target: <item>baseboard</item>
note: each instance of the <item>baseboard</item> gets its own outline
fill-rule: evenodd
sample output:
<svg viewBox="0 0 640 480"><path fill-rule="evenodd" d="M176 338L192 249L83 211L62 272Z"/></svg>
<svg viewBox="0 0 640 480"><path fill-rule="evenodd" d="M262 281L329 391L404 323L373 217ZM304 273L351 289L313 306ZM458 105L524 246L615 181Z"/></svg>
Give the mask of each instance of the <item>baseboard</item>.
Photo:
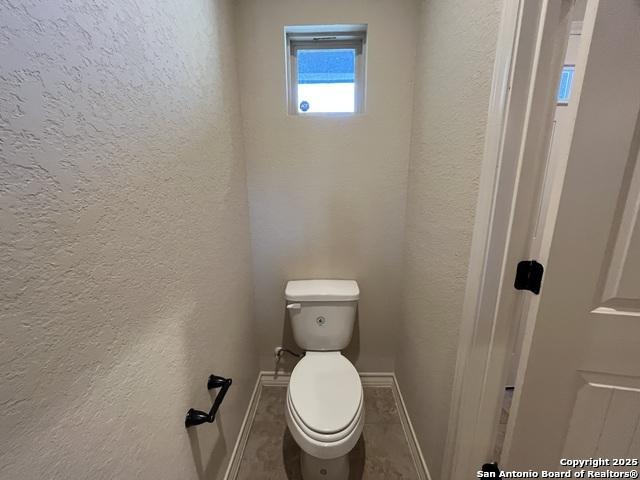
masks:
<svg viewBox="0 0 640 480"><path fill-rule="evenodd" d="M376 387L391 387L397 404L401 423L409 445L410 452L420 480L431 480L430 474L421 450L394 373L390 372L362 372L360 375L363 386ZM272 371L261 371L258 376L236 443L234 447L224 479L229 480L236 480L240 464L254 419L261 393L263 387L274 386L287 386L291 375Z"/></svg>
<svg viewBox="0 0 640 480"><path fill-rule="evenodd" d="M420 480L431 480L429 469L425 460L412 424L402 395L395 375L393 372L391 375L393 379L392 383L392 387L396 403L399 407L399 413L405 434L408 440L409 446Z"/></svg>
<svg viewBox="0 0 640 480"><path fill-rule="evenodd" d="M258 376L261 386L287 386L289 382L290 377L290 373L285 373L270 371L261 371Z"/></svg>
<svg viewBox="0 0 640 480"><path fill-rule="evenodd" d="M226 472L223 478L226 480L236 479L240 465L254 419L260 397L262 387L261 380L261 374L259 373L250 399L249 404L242 423L227 468Z"/></svg>

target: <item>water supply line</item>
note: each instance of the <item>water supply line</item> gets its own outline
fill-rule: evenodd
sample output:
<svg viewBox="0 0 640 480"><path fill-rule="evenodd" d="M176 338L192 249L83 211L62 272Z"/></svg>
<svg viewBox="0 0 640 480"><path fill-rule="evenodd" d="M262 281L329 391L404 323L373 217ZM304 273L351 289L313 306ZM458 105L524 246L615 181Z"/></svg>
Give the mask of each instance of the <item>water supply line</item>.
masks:
<svg viewBox="0 0 640 480"><path fill-rule="evenodd" d="M287 353L294 356L298 358L302 358L304 355L304 353L300 354L296 353L289 349L282 346L277 346L274 350L274 354L276 362L278 362L282 357L285 353Z"/></svg>

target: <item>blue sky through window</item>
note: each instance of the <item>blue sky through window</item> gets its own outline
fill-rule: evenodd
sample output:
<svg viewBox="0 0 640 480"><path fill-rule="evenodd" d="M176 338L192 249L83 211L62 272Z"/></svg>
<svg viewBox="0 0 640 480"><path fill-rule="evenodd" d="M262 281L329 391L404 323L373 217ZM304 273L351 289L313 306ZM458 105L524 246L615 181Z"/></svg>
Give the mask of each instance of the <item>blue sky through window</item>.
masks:
<svg viewBox="0 0 640 480"><path fill-rule="evenodd" d="M298 70L298 84L304 84L331 83L353 83L355 79L355 49L310 49L308 50L298 50L297 54Z"/></svg>

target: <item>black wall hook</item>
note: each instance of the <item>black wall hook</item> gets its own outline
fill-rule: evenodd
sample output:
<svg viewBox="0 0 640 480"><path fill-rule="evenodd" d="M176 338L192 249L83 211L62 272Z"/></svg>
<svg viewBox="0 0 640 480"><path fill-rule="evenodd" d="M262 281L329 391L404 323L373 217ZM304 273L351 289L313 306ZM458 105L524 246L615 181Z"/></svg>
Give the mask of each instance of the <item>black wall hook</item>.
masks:
<svg viewBox="0 0 640 480"><path fill-rule="evenodd" d="M185 421L185 427L187 428L205 423L213 423L215 419L215 416L232 382L232 378L226 378L214 375L210 375L207 384L207 390L221 388L217 395L209 412L209 413L191 408L187 413Z"/></svg>

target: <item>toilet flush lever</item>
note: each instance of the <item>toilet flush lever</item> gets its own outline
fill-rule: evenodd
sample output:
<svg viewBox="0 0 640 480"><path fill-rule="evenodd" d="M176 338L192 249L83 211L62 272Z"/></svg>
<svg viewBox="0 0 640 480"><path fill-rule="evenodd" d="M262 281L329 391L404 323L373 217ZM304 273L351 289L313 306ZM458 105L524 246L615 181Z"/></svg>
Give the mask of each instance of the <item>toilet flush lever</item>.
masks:
<svg viewBox="0 0 640 480"><path fill-rule="evenodd" d="M301 309L301 304L299 303L290 303L292 304L288 304L286 308L289 310L297 310Z"/></svg>

